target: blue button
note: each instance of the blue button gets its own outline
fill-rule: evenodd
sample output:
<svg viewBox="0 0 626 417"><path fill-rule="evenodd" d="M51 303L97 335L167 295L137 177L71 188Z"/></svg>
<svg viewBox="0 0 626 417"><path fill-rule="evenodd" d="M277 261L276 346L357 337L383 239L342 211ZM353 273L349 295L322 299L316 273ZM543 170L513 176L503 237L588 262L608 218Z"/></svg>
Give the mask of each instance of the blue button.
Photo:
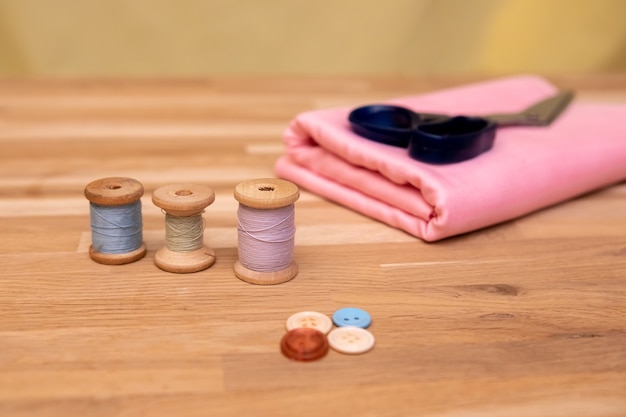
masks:
<svg viewBox="0 0 626 417"><path fill-rule="evenodd" d="M367 328L371 323L371 318L369 314L365 311L359 308L351 307L348 307L337 310L333 315L333 321L335 325L339 327L352 326L363 328Z"/></svg>

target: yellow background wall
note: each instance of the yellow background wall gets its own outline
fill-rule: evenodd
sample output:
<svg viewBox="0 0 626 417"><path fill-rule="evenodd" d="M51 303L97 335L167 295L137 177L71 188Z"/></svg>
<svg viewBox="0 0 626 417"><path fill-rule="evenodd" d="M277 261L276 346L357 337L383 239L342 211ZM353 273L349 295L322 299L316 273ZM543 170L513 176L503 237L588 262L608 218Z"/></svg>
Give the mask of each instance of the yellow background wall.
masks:
<svg viewBox="0 0 626 417"><path fill-rule="evenodd" d="M53 76L198 76L216 74L280 73L285 74L496 74L516 72L565 73L626 71L626 0L0 0L0 75Z"/></svg>

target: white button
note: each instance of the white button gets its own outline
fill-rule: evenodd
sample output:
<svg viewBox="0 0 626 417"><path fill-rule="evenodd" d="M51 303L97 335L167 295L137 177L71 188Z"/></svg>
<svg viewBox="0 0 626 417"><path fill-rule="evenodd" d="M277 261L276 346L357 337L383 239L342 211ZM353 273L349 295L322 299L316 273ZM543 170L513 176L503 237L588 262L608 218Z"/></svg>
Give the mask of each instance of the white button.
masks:
<svg viewBox="0 0 626 417"><path fill-rule="evenodd" d="M331 348L341 353L352 354L359 354L364 353L372 349L375 343L375 337L367 330L362 328L351 326L346 326L344 327L335 328L328 335L328 341Z"/></svg>
<svg viewBox="0 0 626 417"><path fill-rule="evenodd" d="M332 320L327 316L321 313L312 311L302 311L294 314L287 319L286 323L286 327L288 331L298 328L313 328L318 330L325 334L326 334L332 329L333 325Z"/></svg>

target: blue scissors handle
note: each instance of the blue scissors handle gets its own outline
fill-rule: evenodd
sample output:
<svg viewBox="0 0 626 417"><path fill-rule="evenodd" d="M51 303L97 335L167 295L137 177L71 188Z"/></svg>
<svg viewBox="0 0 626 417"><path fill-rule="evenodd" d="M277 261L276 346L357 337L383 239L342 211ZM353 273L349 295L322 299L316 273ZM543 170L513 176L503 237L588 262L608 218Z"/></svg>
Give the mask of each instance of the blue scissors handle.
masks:
<svg viewBox="0 0 626 417"><path fill-rule="evenodd" d="M403 107L390 105L370 105L357 108L350 113L349 118L352 128L356 133L369 139L392 146L407 148L411 157L420 161L439 164L458 162L471 158L491 148L495 137L496 124L484 118L472 117L451 117L439 114L423 113L417 113Z"/></svg>

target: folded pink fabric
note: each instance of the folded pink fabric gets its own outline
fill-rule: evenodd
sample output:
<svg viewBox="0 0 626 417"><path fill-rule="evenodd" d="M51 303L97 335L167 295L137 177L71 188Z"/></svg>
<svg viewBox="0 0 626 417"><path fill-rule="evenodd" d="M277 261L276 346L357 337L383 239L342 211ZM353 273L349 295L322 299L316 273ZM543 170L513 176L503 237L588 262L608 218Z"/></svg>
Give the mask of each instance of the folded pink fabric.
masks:
<svg viewBox="0 0 626 417"><path fill-rule="evenodd" d="M351 130L347 117L352 108L337 108L301 113L294 119L285 132L286 154L277 161L275 168L277 176L291 181L308 190L427 241L434 241L509 220L626 178L626 104L579 103L575 100L549 127L499 127L493 148L480 156L463 162L446 165L431 165L414 160L408 156L407 150L371 141L356 134ZM557 89L544 79L533 76L517 76L463 86L417 96L398 98L387 102L423 112L472 115L519 111L538 101L556 93Z"/></svg>

